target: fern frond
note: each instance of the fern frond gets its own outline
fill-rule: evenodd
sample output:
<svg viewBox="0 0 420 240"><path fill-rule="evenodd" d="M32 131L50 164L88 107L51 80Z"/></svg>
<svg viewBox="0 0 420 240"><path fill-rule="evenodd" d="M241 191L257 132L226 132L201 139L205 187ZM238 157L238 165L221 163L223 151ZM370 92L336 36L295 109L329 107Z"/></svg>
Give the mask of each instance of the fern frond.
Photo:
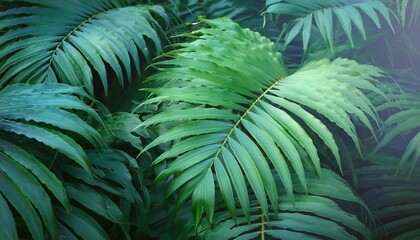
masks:
<svg viewBox="0 0 420 240"><path fill-rule="evenodd" d="M90 177L92 173L91 165L85 152L75 139L82 137L93 145L98 145L100 137L99 133L82 119L76 112L95 119L101 124L100 115L78 98L88 96L81 88L60 84L44 84L40 85L14 84L6 87L0 91L0 158L0 178L1 212L5 213L3 217L7 220L8 225L1 228L0 235L14 238L18 234L15 223L18 218L18 213L34 239L44 239L49 238L45 235L44 226L53 240L58 238L57 221L50 196L56 198L66 211L71 211L71 206L62 183L51 170L56 158L51 156L47 158L49 167L34 153L30 152L31 147L22 148L22 141L27 140L36 141L64 155L81 166L83 170ZM16 211L10 211L11 206Z"/></svg>
<svg viewBox="0 0 420 240"><path fill-rule="evenodd" d="M375 239L411 239L417 237L419 233L418 227L420 223L420 207L419 203L420 199L419 188L420 181L419 180L420 173L417 168L412 173L412 177L408 182L406 176L411 170L406 166L402 167L399 175L395 175L395 169L398 167L399 159L391 156L373 154L366 157L369 163L356 169L357 175L359 180L358 191L362 193L361 197L377 219L377 228L374 232Z"/></svg>
<svg viewBox="0 0 420 240"><path fill-rule="evenodd" d="M233 216L238 201L249 221L251 211L247 187L250 186L260 205L264 214L268 215L268 200L277 212L278 198L277 185L269 172L272 167L277 171L289 199L294 200L293 185L290 172L296 172L302 188L307 189L305 168L310 169L322 178L321 164L311 133L320 138L336 158L337 164L341 167L340 154L333 136L320 117L324 117L343 130L353 141L356 146L360 149L355 127L350 116L358 119L372 131L371 119L378 122L377 113L362 91L378 91L374 77L380 76L380 71L375 67L364 65L345 59L338 59L332 62L325 60L309 63L290 76L282 61L281 56L274 48L274 44L259 34L243 28L227 19L202 20L213 28L199 29L199 39L187 44L183 44L181 48L167 54L171 59L160 62L156 65L161 71L149 79L163 85L159 88L147 89L155 95L143 104L159 103L175 105L179 103L191 104L174 111L162 111L155 114L139 126L146 126L174 122L174 126L162 134L146 147L143 151L164 143L175 141L171 149L156 159L154 165L166 160L171 160L167 168L158 175L159 181L175 175L174 180L169 184L168 195L178 192L178 206L192 195L192 204L199 219L205 208L207 217L212 221L216 184L220 190L229 211ZM307 125L311 131L306 131L301 124Z"/></svg>
<svg viewBox="0 0 420 240"><path fill-rule="evenodd" d="M37 83L50 83L61 82L76 86L83 85L92 96L97 90L95 76L99 76L104 92L108 92L108 85L112 75L116 76L121 86L126 86L135 74L140 73L140 66L144 66L143 57L148 61L156 54L160 52L161 42L156 29L160 28L157 22L151 15L155 6L148 7L143 5L123 7L116 1L110 0L76 1L67 0L58 2L53 0L21 0L34 6L9 9L0 13L0 31L8 31L0 37L0 75L1 79L0 86L10 83L26 82ZM148 44L149 40L154 44Z"/></svg>
<svg viewBox="0 0 420 240"><path fill-rule="evenodd" d="M350 42L353 47L353 25L356 27L364 39L366 39L366 25L363 21L363 15L367 16L373 21L377 28L381 28L381 22L379 16L383 17L391 28L393 28L390 15L390 10L380 0L368 1L362 1L332 0L315 0L310 2L297 0L280 0L276 1L267 1L265 13L292 17L288 24L289 31L285 37L285 44L287 45L295 39L298 34L302 34L303 48L306 52L312 34L313 28L317 28L322 38L332 51L334 47L334 32L337 24L343 30Z"/></svg>
<svg viewBox="0 0 420 240"><path fill-rule="evenodd" d="M295 201L292 205L285 196L281 197L278 206L279 210L278 214L271 210L268 216L264 214L259 207L258 202L255 198L251 197L250 203L251 207L251 216L249 222L241 210L236 212L237 217L235 220L230 218L222 204L218 204L214 219L214 226L205 221L199 225L200 231L197 235L201 239L323 239L327 238L336 239L371 239L371 232L368 226L368 222L362 222L362 218L370 215L369 211L361 200L346 183L346 182L335 173L326 169L321 169L325 178L323 182L315 176L309 173L308 179L311 183L308 187L308 195L300 186L296 186L298 192L295 196ZM186 221L182 216L174 221L178 221L186 227L181 229L190 229L189 236L193 238L196 234L191 226L191 221ZM356 206L365 210L355 213L348 213L349 209ZM179 229L172 229L175 235L180 233ZM295 178L298 176L294 175L291 177ZM280 193L283 189L278 189Z"/></svg>
<svg viewBox="0 0 420 240"><path fill-rule="evenodd" d="M390 95L390 101L377 106L379 111L394 111L384 122L384 125L386 129L384 136L374 150L376 152L385 147L392 141L401 136L411 133L410 139L406 148L401 158L398 169L400 169L407 161L411 159L411 170L409 176L414 169L420 156L420 131L419 133L420 124L419 120L420 116L420 105L417 94L408 92L392 92Z"/></svg>
<svg viewBox="0 0 420 240"><path fill-rule="evenodd" d="M66 165L62 166L63 171L71 177L64 180L64 185L68 195L73 202L72 211L67 213L56 205L57 216L59 219L59 226L60 235L66 236L71 239L80 237L84 239L110 239L114 232L122 232L128 240L130 237L130 228L135 227L144 231L143 227L139 225L135 226L136 222L129 220L129 216L133 214L137 216L139 221L146 221L145 217L138 213L145 210L146 206L138 191L135 186L138 178L137 174L141 174L136 161L127 154L121 151L112 149L106 149L97 151L92 150L87 152L88 157L91 162L96 178L92 178L84 171L80 168L73 165ZM103 229L104 222L115 226L110 229Z"/></svg>

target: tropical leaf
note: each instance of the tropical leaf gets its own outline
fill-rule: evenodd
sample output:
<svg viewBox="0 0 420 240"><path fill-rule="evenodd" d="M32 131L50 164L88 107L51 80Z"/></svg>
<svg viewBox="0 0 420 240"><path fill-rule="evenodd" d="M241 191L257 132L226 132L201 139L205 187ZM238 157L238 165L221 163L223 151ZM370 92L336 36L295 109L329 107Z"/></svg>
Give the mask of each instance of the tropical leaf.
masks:
<svg viewBox="0 0 420 240"><path fill-rule="evenodd" d="M234 20L239 22L250 21L262 21L258 19L259 11L263 8L263 4L259 1L229 0L211 0L207 1L187 0L172 0L166 3L178 12L178 17L187 23L191 22L195 22L199 16L204 16L207 18L228 17Z"/></svg>
<svg viewBox="0 0 420 240"><path fill-rule="evenodd" d="M125 236L125 238L130 239L130 228L135 226L145 232L146 221L145 212L146 206L137 188L138 181L141 173L135 160L125 153L121 151L112 149L107 150L93 151L88 151L87 155L92 163L93 171L96 177L93 178L79 167L72 165L63 165L62 168L65 174L72 177L68 177L63 181L68 195L72 202L72 208L78 208L70 213L66 213L59 208L57 210L60 224L68 227L59 229L61 235L67 235L79 236L84 239L89 239L95 235L99 239L109 239L115 235ZM132 214L138 218L138 222L129 219ZM106 230L103 229L104 223L113 227Z"/></svg>
<svg viewBox="0 0 420 240"><path fill-rule="evenodd" d="M10 239L17 239L17 232L22 238L21 225L17 229L15 223L18 219L24 222L33 239L48 239L46 232L53 239L58 239L57 221L52 204L55 198L66 211L71 211L71 206L66 191L61 181L51 169L57 157L48 156L49 166L44 165L43 157L39 158L36 153L29 151L34 149L30 147L23 149L22 142L34 141L45 145L52 152L61 153L81 166L84 172L89 175L91 171L90 163L85 152L75 139L79 138L84 139L94 145L99 144L100 134L84 121L76 112L95 119L101 123L99 116L95 111L78 98L88 96L81 88L60 84L48 84L38 85L17 84L9 85L0 91L0 149L0 176L1 180L0 191L1 211L8 222L8 226L3 226L0 235Z"/></svg>
<svg viewBox="0 0 420 240"><path fill-rule="evenodd" d="M366 38L366 24L363 19L363 15L368 16L373 22L377 28L381 28L381 24L380 15L385 19L390 28L393 28L390 15L390 11L385 4L378 0L365 0L361 1L339 0L317 0L309 2L298 0L267 0L264 14L272 14L290 17L287 21L288 29L285 38L285 45L287 45L295 39L300 34L302 35L303 49L306 50L310 41L314 27L318 30L326 45L332 50L334 49L335 29L337 24L346 35L350 42L353 47L353 26L355 26L365 40Z"/></svg>
<svg viewBox="0 0 420 240"><path fill-rule="evenodd" d="M282 63L281 56L274 48L274 44L267 39L226 19L202 20L213 28L199 30L198 39L166 54L170 58L155 65L162 71L148 79L163 87L147 89L155 95L143 103L144 105L158 103L174 105L188 103L185 108L180 107L175 111L160 111L139 125L145 126L171 122L176 123L148 145L143 152L155 146L173 141L172 147L154 161L154 165L170 159L170 164L158 175L158 181L175 175L168 188L168 195L176 193L178 206L191 196L196 219L200 219L204 209L211 223L213 214L215 193L214 188L218 187L230 213L234 216L238 201L249 221L251 212L248 190L249 185L264 214L268 216L269 202L277 212L279 197L278 188L270 171L271 167L276 170L290 200L294 198L291 172L296 172L300 183L305 191L309 183L306 179L305 167L322 177L321 164L311 133L320 138L335 157L337 164L341 167L340 154L336 143L330 131L323 122L325 118L340 128L352 139L354 144L360 149L355 127L351 118L357 119L373 131L370 119L378 120L375 110L361 90L380 92L373 77L379 76L380 72L377 68L345 59L338 59L332 62L325 60L309 63L290 76ZM308 126L311 132L304 130L303 125Z"/></svg>
<svg viewBox="0 0 420 240"><path fill-rule="evenodd" d="M401 141L401 136L407 136L409 140L405 150L401 158L398 169L402 167L409 160L411 160L411 169L409 175L413 171L420 156L420 123L418 120L420 117L420 105L417 94L409 92L403 92L399 91L395 92L395 88L389 95L390 101L379 105L377 110L384 112L392 111L388 118L384 121L384 125L386 132L381 140L374 150L376 152L385 147L392 141L395 140Z"/></svg>
<svg viewBox="0 0 420 240"><path fill-rule="evenodd" d="M420 2L417 0L398 0L398 11L400 15L402 25L409 26L417 22L420 14Z"/></svg>
<svg viewBox="0 0 420 240"><path fill-rule="evenodd" d="M96 146L99 142L100 136L97 131L88 124L72 111L76 110L82 112L95 119L100 123L102 122L99 116L94 110L79 99L75 95L86 97L86 93L80 88L61 84L45 84L39 85L17 84L12 84L0 91L0 101L3 103L0 107L0 128L3 133L7 132L33 139L67 156L82 166L89 172L91 171L89 162L85 153L81 146L69 135L61 133L57 129L68 131L78 134L92 144Z"/></svg>
<svg viewBox="0 0 420 240"><path fill-rule="evenodd" d="M251 208L251 215L249 220L241 211L236 211L237 218L234 220L227 214L223 204L217 204L213 225L205 221L199 226L199 232L194 231L191 220L182 215L174 221L186 226L171 229L173 236L179 236L183 233L179 229L190 229L190 232L183 239L193 238L195 236L200 239L321 239L371 239L371 232L367 223L362 222L361 218L370 216L369 211L361 200L354 193L344 180L335 173L326 169L322 169L324 181L313 175L308 172L308 194L305 194L305 190L300 186L296 185L295 203L291 203L285 196L281 197L278 205L279 213L274 212L271 208L268 216L261 212L258 202L255 198L251 198L250 202ZM360 207L365 210L360 211L358 216L347 211L355 206ZM283 192L282 188L278 188L279 192ZM297 178L295 174L291 177ZM170 236L171 232L167 234Z"/></svg>
<svg viewBox="0 0 420 240"><path fill-rule="evenodd" d="M417 168L412 173L412 177L408 181L406 175L410 171L410 167L404 166L400 169L400 174L396 175L395 170L399 164L399 159L391 156L375 154L366 157L369 163L359 167L356 170L359 182L357 190L363 194L360 195L377 219L376 223L377 229L374 231L375 235L375 239L412 239L418 236L420 220L419 216L420 210L419 199L420 201L419 186L420 173Z"/></svg>
<svg viewBox="0 0 420 240"><path fill-rule="evenodd" d="M137 134L144 137L148 137L148 133L140 128L136 128L141 122L139 118L134 114L129 113L125 112L117 112L119 113L108 114L104 119L104 128L99 130L102 136L102 140L108 145L114 145L124 143L128 143L137 149L141 150L142 146L141 140L138 136L134 135L133 129L135 129Z"/></svg>
<svg viewBox="0 0 420 240"><path fill-rule="evenodd" d="M122 87L126 86L133 76L140 72L140 67L145 65L144 60L148 61L161 50L161 42L156 29L160 28L157 22L150 14L154 11L162 11L156 6L145 6L141 5L124 7L114 0L104 0L82 1L67 0L58 2L53 0L21 0L27 6L9 9L0 13L0 31L8 31L0 37L0 75L1 79L0 86L10 83L24 82L49 83L61 82L77 86L84 86L91 95L95 93L101 94L102 89L94 86L98 84L95 80L99 77L104 92L108 93L109 83L115 75ZM27 7L28 3L33 5Z"/></svg>

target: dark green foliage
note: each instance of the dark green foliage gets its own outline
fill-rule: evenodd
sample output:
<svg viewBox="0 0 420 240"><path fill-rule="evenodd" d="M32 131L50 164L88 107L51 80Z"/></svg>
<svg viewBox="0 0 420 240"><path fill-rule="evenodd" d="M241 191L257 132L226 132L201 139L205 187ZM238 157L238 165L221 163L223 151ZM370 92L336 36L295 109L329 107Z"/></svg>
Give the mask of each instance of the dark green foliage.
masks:
<svg viewBox="0 0 420 240"><path fill-rule="evenodd" d="M0 73L1 79L0 85L18 82L45 83L61 82L76 86L84 86L93 97L95 85L97 91L102 89L107 95L110 83L115 77L122 87L126 87L135 74L139 74L145 63L150 61L152 57L161 52L161 40L158 35L159 25L150 12L163 10L156 6L128 6L124 7L114 0L77 1L67 0L56 1L52 0L21 0L30 6L6 10L0 14L1 22L1 30L8 31L0 37L1 61Z"/></svg>
<svg viewBox="0 0 420 240"><path fill-rule="evenodd" d="M418 101L420 50L417 37L419 0L245 0L175 0L171 1L149 0L5 0L0 2L0 213L0 239L320 239L411 239L419 235L420 208L419 204L418 161L420 154L419 116L420 106Z"/></svg>

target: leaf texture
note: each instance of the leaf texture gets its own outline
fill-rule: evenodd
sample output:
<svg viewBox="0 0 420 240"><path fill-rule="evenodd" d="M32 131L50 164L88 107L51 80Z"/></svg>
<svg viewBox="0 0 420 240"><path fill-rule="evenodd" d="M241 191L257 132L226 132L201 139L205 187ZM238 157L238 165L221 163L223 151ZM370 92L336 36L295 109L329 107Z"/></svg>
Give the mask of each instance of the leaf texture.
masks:
<svg viewBox="0 0 420 240"><path fill-rule="evenodd" d="M90 161L86 153L79 144L85 140L95 146L100 145L100 134L88 124L82 115L94 119L101 125L102 122L98 114L80 99L88 96L81 88L62 84L11 84L0 91L0 176L1 180L0 193L1 210L8 222L6 228L0 235L16 239L16 230L22 229L21 223L25 224L33 239L58 239L59 234L57 220L53 206L53 202L69 212L72 208L62 181L51 168L55 162L59 153L81 166L81 170L91 177L93 172ZM36 147L22 146L33 140L37 141L56 153L55 157L37 153ZM17 229L15 222L20 221ZM12 210L13 217L9 216Z"/></svg>
<svg viewBox="0 0 420 240"><path fill-rule="evenodd" d="M51 0L42 1L38 0L22 0L27 7L14 8L3 11L0 15L0 31L6 31L0 38L0 59L2 59L0 66L1 86L11 82L50 83L60 82L76 86L84 86L92 96L98 89L95 82L98 74L104 92L108 93L110 79L115 76L122 87L126 86L135 74L140 73L140 67L145 65L142 58L148 61L161 50L161 42L157 32L160 27L156 20L152 17L151 12L162 10L155 6L147 7L142 5L122 7L118 1L110 0L77 1L67 0L59 2Z"/></svg>
<svg viewBox="0 0 420 240"><path fill-rule="evenodd" d="M260 204L264 214L268 215L269 204L277 210L278 202L278 186L268 172L273 166L278 174L290 200L294 200L292 173L296 173L300 184L306 192L307 184L305 169L314 169L315 174L322 178L321 163L314 141L313 133L323 141L336 158L337 164L341 167L340 154L336 143L330 131L321 119L325 118L342 129L360 150L360 145L352 118L357 118L373 132L371 121L379 121L374 107L365 96L363 91L371 89L378 91L374 77L380 76L380 72L377 68L345 59L338 59L332 62L325 60L309 63L290 76L284 65L281 56L274 48L274 44L260 35L247 29L242 29L235 23L227 19L202 20L212 28L204 28L198 31L198 39L190 43L182 44L181 48L166 54L170 59L161 61L155 65L161 71L148 79L163 85L159 88L148 89L154 96L143 104L167 103L176 104L187 103L193 108L203 108L202 113L197 110L191 115L189 107L180 107L178 111L160 111L143 122L140 126L164 124L169 121L174 122L173 126L150 143L143 151L167 142L174 142L171 149L156 159L154 165L169 159L169 165L158 176L159 181L175 175L174 179L169 186L168 194L178 193L178 205L193 195L193 205L201 204L207 211L207 216L211 218L210 209L214 208L210 190L200 198L194 197L197 193L193 190L199 186L209 188L211 179L216 183L214 187L219 188L232 215L235 210L235 203L239 203L246 216L250 217L251 209L248 194L248 186ZM201 206L194 214L202 215L203 211ZM209 171L217 177L210 177Z"/></svg>
<svg viewBox="0 0 420 240"><path fill-rule="evenodd" d="M380 16L384 19L389 27L393 30L390 14L390 10L382 1L376 0L373 1L369 0L358 1L342 0L315 0L310 2L297 0L281 0L279 1L266 1L266 5L265 14L273 14L279 16L290 16L293 20L287 20L289 30L285 38L285 45L289 44L300 34L302 35L303 45L303 50L306 51L315 27L319 31L320 35L328 47L333 51L335 38L335 29L339 28L343 30L350 42L351 46L354 46L353 39L354 33L352 29L354 25L366 41L366 30L369 26L363 18L363 15L367 16L376 26L377 28L381 28L381 23Z"/></svg>

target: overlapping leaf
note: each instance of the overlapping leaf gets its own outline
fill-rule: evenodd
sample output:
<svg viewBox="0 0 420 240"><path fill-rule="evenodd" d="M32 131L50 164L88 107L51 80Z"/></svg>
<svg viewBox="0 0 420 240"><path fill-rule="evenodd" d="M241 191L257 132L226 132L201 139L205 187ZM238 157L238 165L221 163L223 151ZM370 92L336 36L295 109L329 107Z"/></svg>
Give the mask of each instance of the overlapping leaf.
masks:
<svg viewBox="0 0 420 240"><path fill-rule="evenodd" d="M375 239L412 239L419 236L419 228L420 220L419 216L420 212L419 176L420 172L416 169L412 172L412 176L408 181L406 176L411 169L404 165L400 170L400 174L396 175L395 170L399 164L399 159L390 156L375 154L366 157L370 164L356 168L359 183L358 191L362 193L361 196L377 219L375 234Z"/></svg>
<svg viewBox="0 0 420 240"><path fill-rule="evenodd" d="M130 239L130 229L134 224L136 228L142 229L146 225L145 210L146 206L138 191L135 186L138 178L137 174L141 174L136 161L128 155L122 151L109 149L110 150L88 151L88 156L92 164L95 178L90 177L87 173L80 168L73 165L62 165L63 171L74 179L70 179L64 180L64 185L69 197L73 202L73 211L68 213L57 207L56 209L60 227L59 228L60 234L69 238L76 238L78 236L84 239L111 239L110 235L116 232L122 232L127 239ZM101 227L105 222L119 227L105 230ZM137 217L139 222L130 220L131 213Z"/></svg>
<svg viewBox="0 0 420 240"><path fill-rule="evenodd" d="M288 29L285 41L286 45L295 39L298 34L302 35L303 48L305 51L312 35L313 28L317 28L321 36L324 40L329 48L333 50L334 44L334 32L337 24L343 30L349 40L353 47L353 26L355 26L365 40L366 38L366 23L364 23L363 15L368 17L373 21L377 28L381 28L381 16L385 19L388 25L392 28L392 26L389 9L381 1L375 0L358 1L340 0L314 0L309 2L300 0L267 0L265 13L287 16L293 17L288 23Z"/></svg>
<svg viewBox="0 0 420 240"><path fill-rule="evenodd" d="M331 133L319 116L323 117L339 127L352 139L354 144L360 149L355 127L351 118L356 118L372 131L371 119L378 120L375 110L362 91L381 91L375 87L374 77L380 76L378 68L339 58L332 62L325 60L309 63L290 76L284 66L280 55L269 40L226 19L202 20L213 28L199 30L199 38L166 55L171 58L157 64L161 71L149 79L163 85L159 88L148 89L155 95L143 104L158 103L168 104L189 103L189 105L181 105L178 109L158 112L140 125L144 126L172 122L174 126L153 141L143 151L163 143L173 142L172 148L156 159L154 164L170 159L170 164L157 178L161 180L176 175L168 189L168 194L178 193L178 205L191 196L197 219L204 213L212 221L216 185L220 191L231 214L235 216L235 207L238 202L249 220L251 212L248 185L255 196L263 212L267 217L269 201L277 212L279 192L270 170L275 169L290 200L294 198L291 173L296 172L300 183L305 191L308 184L305 175L305 168L313 170L318 176L322 177L321 165L312 134L320 138L335 157L338 165L341 166L340 155L337 145ZM302 124L309 126L310 132L303 129Z"/></svg>
<svg viewBox="0 0 420 240"><path fill-rule="evenodd" d="M12 239L16 238L18 232L15 225L16 219L22 219L34 239L47 239L47 233L54 239L58 238L57 224L51 197L56 198L67 211L72 210L65 190L62 183L50 169L39 159L33 154L22 148L22 142L31 139L41 143L79 164L88 176L91 172L91 165L85 152L74 138L84 139L96 146L100 137L99 133L85 122L75 111L101 122L97 113L77 97L86 97L86 93L81 88L60 84L48 84L38 85L16 84L8 86L0 91L0 145L0 179L1 211L8 225L1 228L0 236ZM49 156L48 160L51 167L56 157Z"/></svg>
<svg viewBox="0 0 420 240"><path fill-rule="evenodd" d="M296 187L297 191L294 204L290 203L286 197L282 196L278 205L279 213L277 214L271 210L268 216L263 215L256 199L251 197L251 216L249 221L240 210L236 212L237 217L236 220L231 219L224 208L222 204L218 204L215 214L214 221L214 226L205 221L199 226L200 230L198 234L191 227L192 223L186 220L181 216L174 221L180 221L185 227L171 230L174 234L179 236L183 233L179 230L190 228L189 237L193 237L197 234L199 239L304 239L371 239L371 232L368 226L370 222L362 222L364 217L369 218L370 214L362 201L354 193L344 180L330 170L322 169L323 174L325 178L323 181L309 173L308 179L310 183L308 186L308 195L298 184ZM364 209L356 213L350 213L348 209L353 209L353 207ZM291 177L295 178L298 176L294 175ZM284 191L279 188L279 192Z"/></svg>
<svg viewBox="0 0 420 240"><path fill-rule="evenodd" d="M410 26L418 21L418 20L420 13L420 2L417 0L398 0L398 10L400 14L402 24L406 26Z"/></svg>
<svg viewBox="0 0 420 240"><path fill-rule="evenodd" d="M411 160L411 171L413 171L420 156L420 134L419 130L420 126L420 102L418 101L418 97L415 93L394 91L389 94L390 101L379 105L378 110L386 112L387 111L394 111L384 122L384 124L386 131L382 139L376 147L375 152L383 148L392 141L401 136L408 134L410 139L400 161L399 168L403 166L408 160Z"/></svg>
<svg viewBox="0 0 420 240"><path fill-rule="evenodd" d="M140 128L135 128L141 123L138 117L134 114L129 113L125 112L118 112L120 113L109 114L105 117L104 121L105 123L104 128L99 130L102 136L102 140L108 145L118 144L125 143L130 143L134 147L141 150L142 146L141 141L139 137L133 134L132 130L135 129L138 134L144 137L148 136L146 131Z"/></svg>
<svg viewBox="0 0 420 240"><path fill-rule="evenodd" d="M67 135L56 130L59 129L75 133L82 137L95 146L99 143L100 136L98 132L77 115L74 111L79 111L87 117L93 118L100 124L102 122L98 114L90 107L80 100L77 96L86 97L86 93L80 88L62 84L41 84L37 85L21 84L12 84L0 91L0 131L20 135L28 138L33 139L65 155L79 164L88 171L90 171L90 165L84 150L70 134Z"/></svg>
<svg viewBox="0 0 420 240"><path fill-rule="evenodd" d="M26 6L30 3L34 6L9 9L0 13L0 31L8 31L0 37L0 67L1 87L10 82L62 82L78 86L83 85L92 96L99 88L95 88L95 76L99 76L104 92L108 93L108 85L114 74L118 80L121 86L125 86L135 74L140 72L140 67L144 65L142 58L149 61L153 55L159 52L161 48L161 42L156 29L160 27L150 12L157 10L161 14L163 10L155 6L146 7L142 5L123 7L116 1L110 0L77 1L71 0L57 1L51 0L22 0Z"/></svg>

